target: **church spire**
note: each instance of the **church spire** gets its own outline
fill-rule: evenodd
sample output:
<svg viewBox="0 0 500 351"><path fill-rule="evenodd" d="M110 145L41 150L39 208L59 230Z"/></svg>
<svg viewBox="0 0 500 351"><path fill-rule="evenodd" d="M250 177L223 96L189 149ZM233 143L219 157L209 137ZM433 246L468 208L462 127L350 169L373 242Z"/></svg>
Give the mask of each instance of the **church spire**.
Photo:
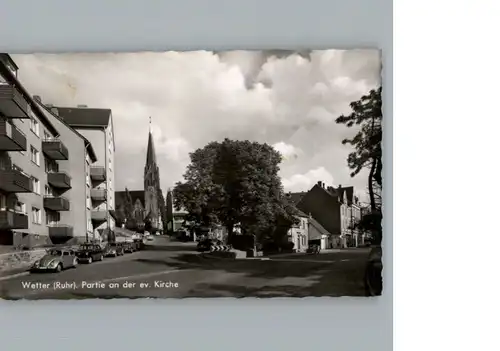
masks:
<svg viewBox="0 0 500 351"><path fill-rule="evenodd" d="M151 117L149 117L149 133L147 150L146 167L147 168L152 165L156 165L156 154L154 145L154 141L152 133L151 124Z"/></svg>

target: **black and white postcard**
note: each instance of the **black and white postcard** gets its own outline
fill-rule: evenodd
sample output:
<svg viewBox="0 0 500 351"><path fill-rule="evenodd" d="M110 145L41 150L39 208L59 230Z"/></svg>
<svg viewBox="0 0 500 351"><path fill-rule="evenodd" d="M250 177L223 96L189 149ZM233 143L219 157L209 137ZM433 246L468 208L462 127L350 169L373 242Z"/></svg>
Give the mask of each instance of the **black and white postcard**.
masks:
<svg viewBox="0 0 500 351"><path fill-rule="evenodd" d="M68 54L0 54L0 297L4 299L61 299L128 298L377 296L382 294L382 109L381 52L375 49L331 50L291 51L284 50L215 52L211 51Z"/></svg>

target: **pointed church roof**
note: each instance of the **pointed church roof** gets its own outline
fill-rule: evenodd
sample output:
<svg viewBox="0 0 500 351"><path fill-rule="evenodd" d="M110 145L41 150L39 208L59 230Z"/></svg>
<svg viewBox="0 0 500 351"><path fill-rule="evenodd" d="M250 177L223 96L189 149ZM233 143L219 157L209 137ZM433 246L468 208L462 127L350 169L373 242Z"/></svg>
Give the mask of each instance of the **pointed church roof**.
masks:
<svg viewBox="0 0 500 351"><path fill-rule="evenodd" d="M154 144L154 139L151 130L151 117L150 120L150 127L148 141L147 152L146 163L146 167L150 165L156 164L156 154Z"/></svg>

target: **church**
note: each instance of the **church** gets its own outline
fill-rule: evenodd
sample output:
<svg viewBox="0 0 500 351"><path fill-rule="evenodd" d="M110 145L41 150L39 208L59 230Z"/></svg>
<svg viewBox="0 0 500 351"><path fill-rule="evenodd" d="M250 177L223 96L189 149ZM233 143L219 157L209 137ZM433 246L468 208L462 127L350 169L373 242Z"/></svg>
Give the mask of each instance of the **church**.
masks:
<svg viewBox="0 0 500 351"><path fill-rule="evenodd" d="M153 136L150 127L148 141L145 166L144 169L144 190L120 191L115 192L116 205L115 207L118 216L126 217L127 209L127 204L133 208L127 212L132 212L132 216L137 224L136 231L150 230L152 234L163 234L163 226L162 211L165 206L163 196L160 185L159 169L157 162ZM146 223L150 223L150 228L145 228ZM126 221L128 218L122 218Z"/></svg>

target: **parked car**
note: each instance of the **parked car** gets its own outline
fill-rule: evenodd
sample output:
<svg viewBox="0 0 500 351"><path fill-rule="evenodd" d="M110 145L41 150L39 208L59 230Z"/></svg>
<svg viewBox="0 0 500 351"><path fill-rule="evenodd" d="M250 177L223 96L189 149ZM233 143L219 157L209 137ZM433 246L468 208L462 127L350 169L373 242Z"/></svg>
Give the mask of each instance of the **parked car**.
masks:
<svg viewBox="0 0 500 351"><path fill-rule="evenodd" d="M63 249L52 249L47 252L47 254L33 264L30 270L32 272L50 271L55 272L59 272L65 269L69 268L76 267L78 263L78 260L73 250Z"/></svg>
<svg viewBox="0 0 500 351"><path fill-rule="evenodd" d="M212 239L206 239L198 242L197 247L197 251L201 252L210 251L211 246L215 245Z"/></svg>
<svg viewBox="0 0 500 351"><path fill-rule="evenodd" d="M127 242L123 244L124 253L131 253L135 252L135 246L133 242Z"/></svg>
<svg viewBox="0 0 500 351"><path fill-rule="evenodd" d="M80 245L80 246L78 250L77 255L76 253L79 262L85 262L89 264L93 262L94 261L102 261L104 257L104 251L100 245L96 244L87 243Z"/></svg>
<svg viewBox="0 0 500 351"><path fill-rule="evenodd" d="M107 257L115 257L123 255L124 253L123 245L120 243L111 243L107 245L104 251L104 256Z"/></svg>
<svg viewBox="0 0 500 351"><path fill-rule="evenodd" d="M381 246L375 246L370 251L365 269L364 282L366 294L369 296L378 296L382 294L382 287L383 283L382 274L382 250Z"/></svg>
<svg viewBox="0 0 500 351"><path fill-rule="evenodd" d="M321 249L320 245L314 244L311 245L310 244L306 252L312 254L319 254L321 250Z"/></svg>
<svg viewBox="0 0 500 351"><path fill-rule="evenodd" d="M138 251L144 249L144 244L143 239L139 238L138 239L134 239L133 243L135 246L135 250Z"/></svg>

